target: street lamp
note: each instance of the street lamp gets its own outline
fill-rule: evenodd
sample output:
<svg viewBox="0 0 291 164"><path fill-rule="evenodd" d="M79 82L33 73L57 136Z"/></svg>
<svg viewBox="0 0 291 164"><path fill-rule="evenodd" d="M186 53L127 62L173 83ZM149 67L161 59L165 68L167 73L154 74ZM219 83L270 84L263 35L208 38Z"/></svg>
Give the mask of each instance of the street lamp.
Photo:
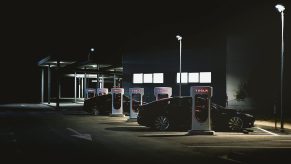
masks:
<svg viewBox="0 0 291 164"><path fill-rule="evenodd" d="M179 35L176 36L176 37L178 40L180 44L180 66L179 70L180 74L179 73L180 78L179 85L179 96L181 96L181 63L182 65L181 60L182 45L182 37Z"/></svg>
<svg viewBox="0 0 291 164"><path fill-rule="evenodd" d="M90 59L91 52L92 54L95 50L96 49L92 48L91 47L90 52L88 55L88 62Z"/></svg>
<svg viewBox="0 0 291 164"><path fill-rule="evenodd" d="M284 64L284 35L283 37L284 31L284 12L285 8L282 4L278 4L274 7L281 13L281 24L282 22L281 39L282 39L281 42L281 76L280 93L280 101L281 117L281 131L284 131L284 126L283 109L283 76L284 66L283 68Z"/></svg>

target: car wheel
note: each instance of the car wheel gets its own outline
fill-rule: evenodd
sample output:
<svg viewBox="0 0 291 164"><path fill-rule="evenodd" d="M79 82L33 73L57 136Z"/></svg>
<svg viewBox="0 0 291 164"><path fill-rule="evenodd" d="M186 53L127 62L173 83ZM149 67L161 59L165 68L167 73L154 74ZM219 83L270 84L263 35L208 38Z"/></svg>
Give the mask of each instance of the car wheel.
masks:
<svg viewBox="0 0 291 164"><path fill-rule="evenodd" d="M161 131L165 131L169 129L170 125L170 124L169 120L167 116L158 116L154 121L154 128L157 130Z"/></svg>
<svg viewBox="0 0 291 164"><path fill-rule="evenodd" d="M228 126L230 130L234 131L238 131L242 130L243 126L243 122L241 118L237 117L231 117L228 122Z"/></svg>

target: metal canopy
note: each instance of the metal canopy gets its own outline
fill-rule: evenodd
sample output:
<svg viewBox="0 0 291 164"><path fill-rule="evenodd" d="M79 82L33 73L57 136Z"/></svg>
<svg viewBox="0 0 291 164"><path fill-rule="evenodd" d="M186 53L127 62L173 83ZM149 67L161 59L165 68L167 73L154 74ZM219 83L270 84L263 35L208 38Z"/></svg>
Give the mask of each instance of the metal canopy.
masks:
<svg viewBox="0 0 291 164"><path fill-rule="evenodd" d="M67 77L74 78L74 102L77 102L77 97L81 97L86 98L86 91L89 85L89 79L91 83L96 83L96 88L100 87L104 87L104 83L113 83L113 86L116 86L117 82L121 80L123 71L121 64L117 64L113 62L109 63L104 63L96 62L96 60L87 60L83 61L73 60L64 60L59 57L52 56L48 56L37 62L38 66L42 68L41 75L41 102L44 103L44 91L45 85L44 70L47 69L47 96L48 104L50 104L52 98L51 97L51 70L54 69L56 74L54 75L56 82L57 91L56 100L56 109L59 109L59 105L61 97L61 76Z"/></svg>
<svg viewBox="0 0 291 164"><path fill-rule="evenodd" d="M49 56L45 58L44 58L38 62L38 66L43 67L49 67L47 66L53 67L57 67L57 62L58 60L50 56ZM70 65L76 62L74 61L64 60L60 60L60 67L64 67L68 65Z"/></svg>
<svg viewBox="0 0 291 164"><path fill-rule="evenodd" d="M50 56L49 56L40 60L37 64L41 67L46 67L50 66L52 68L58 67L57 66L58 59L60 63L61 73L63 74L75 72L86 73L95 73L107 75L109 74L110 75L116 74L117 75L122 75L123 69L121 65L119 64L105 64L97 63L91 60L83 61L64 60L60 60L58 58Z"/></svg>

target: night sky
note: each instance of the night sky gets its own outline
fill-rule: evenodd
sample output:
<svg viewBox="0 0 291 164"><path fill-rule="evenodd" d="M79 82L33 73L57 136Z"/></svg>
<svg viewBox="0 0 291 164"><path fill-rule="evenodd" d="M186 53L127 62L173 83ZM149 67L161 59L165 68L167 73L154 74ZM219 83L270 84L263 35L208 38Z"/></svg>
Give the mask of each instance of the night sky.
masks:
<svg viewBox="0 0 291 164"><path fill-rule="evenodd" d="M176 46L176 41L175 36L178 32L184 36L186 41L188 36L194 36L205 31L210 27L217 26L222 29L227 26L229 21L235 20L240 14L249 12L256 14L256 8L274 4L273 7L278 1L273 0L265 1L230 1L222 0L220 1L192 1L188 3L184 3L179 1L171 2L153 2L155 3L137 1L129 2L97 2L90 4L85 4L77 2L63 3L46 3L32 4L24 3L4 4L1 13L1 63L0 67L1 73L1 78L0 93L1 98L0 103L18 101L19 102L39 101L40 93L40 70L37 66L37 61L48 55L53 54L85 60L91 47L96 48L96 53L101 58L107 60L112 60L116 59L126 52L140 46L145 46L160 45L171 42L168 46ZM286 5L286 21L288 18L288 6L287 1L280 1ZM146 41L139 39L146 35L150 36ZM273 23L280 23L279 13L277 13L278 21ZM286 35L290 33L286 27ZM274 8L269 11L276 13ZM187 48L187 42L183 45ZM225 32L229 29L226 29L221 32Z"/></svg>

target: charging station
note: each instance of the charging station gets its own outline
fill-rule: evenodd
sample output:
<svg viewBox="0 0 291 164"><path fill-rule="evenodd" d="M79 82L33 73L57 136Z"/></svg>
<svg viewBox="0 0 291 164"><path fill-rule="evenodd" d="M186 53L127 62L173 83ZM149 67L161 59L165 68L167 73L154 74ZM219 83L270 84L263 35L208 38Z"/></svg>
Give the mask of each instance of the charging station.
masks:
<svg viewBox="0 0 291 164"><path fill-rule="evenodd" d="M154 90L154 94L156 98L156 100L159 100L164 98L168 98L172 96L172 88L170 87L155 87Z"/></svg>
<svg viewBox="0 0 291 164"><path fill-rule="evenodd" d="M86 98L91 98L96 96L96 90L93 88L87 88L86 91Z"/></svg>
<svg viewBox="0 0 291 164"><path fill-rule="evenodd" d="M144 92L144 88L129 88L130 100L130 116L129 120L134 121L136 121L138 114L138 106L141 105L142 105Z"/></svg>
<svg viewBox="0 0 291 164"><path fill-rule="evenodd" d="M97 88L97 94L98 96L107 95L108 93L108 88Z"/></svg>
<svg viewBox="0 0 291 164"><path fill-rule="evenodd" d="M213 88L209 86L193 86L190 88L190 92L192 99L192 127L188 134L193 135L213 135L216 133L215 132L211 130L211 116L210 118L211 112L211 98L213 94Z"/></svg>
<svg viewBox="0 0 291 164"><path fill-rule="evenodd" d="M125 115L123 113L123 99L124 89L122 88L113 88L111 89L112 99L112 112L111 116L114 117L124 117Z"/></svg>

